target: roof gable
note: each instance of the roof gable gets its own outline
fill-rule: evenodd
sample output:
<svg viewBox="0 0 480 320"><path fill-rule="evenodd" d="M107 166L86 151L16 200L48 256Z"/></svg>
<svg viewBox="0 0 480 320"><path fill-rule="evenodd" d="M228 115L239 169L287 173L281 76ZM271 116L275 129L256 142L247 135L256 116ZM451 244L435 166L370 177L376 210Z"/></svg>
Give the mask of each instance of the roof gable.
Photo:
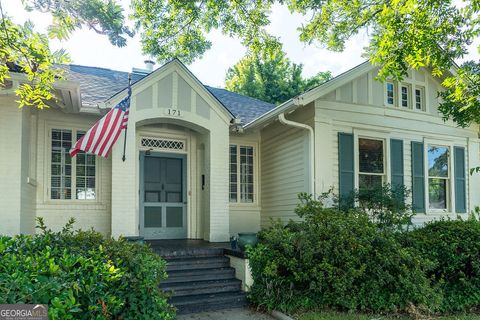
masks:
<svg viewBox="0 0 480 320"><path fill-rule="evenodd" d="M191 95L187 88L182 88L181 84L185 83L184 87L190 87L199 97L200 102L204 109L207 108L206 105L214 107L216 111L223 113L223 116L229 119L235 118L235 115L218 100L178 59L173 59L154 71L144 77L132 85L133 95L140 94L153 85L158 83L159 94L157 103L163 108L178 107L188 108L184 105L178 105L178 98L187 95ZM120 102L127 94L127 89L125 88L118 92L106 101L107 106L111 106Z"/></svg>
<svg viewBox="0 0 480 320"><path fill-rule="evenodd" d="M366 61L353 68L335 77L300 95L294 99L296 104L305 105L313 101L319 97L329 93L333 91L347 83L362 74L370 71L376 68L368 61Z"/></svg>
<svg viewBox="0 0 480 320"><path fill-rule="evenodd" d="M71 81L78 82L80 86L82 104L86 107L96 107L110 101L116 101L116 96L125 95L128 82L128 72L118 71L104 68L74 65L59 65L57 66L65 71L65 77ZM188 69L185 65L178 60L174 59L168 63L148 75L132 73L132 84L138 83L171 63L176 64L200 86L205 88L208 94L225 108L228 113L233 117L239 118L242 124L248 123L271 109L275 108L275 105L235 93L227 90L203 85Z"/></svg>

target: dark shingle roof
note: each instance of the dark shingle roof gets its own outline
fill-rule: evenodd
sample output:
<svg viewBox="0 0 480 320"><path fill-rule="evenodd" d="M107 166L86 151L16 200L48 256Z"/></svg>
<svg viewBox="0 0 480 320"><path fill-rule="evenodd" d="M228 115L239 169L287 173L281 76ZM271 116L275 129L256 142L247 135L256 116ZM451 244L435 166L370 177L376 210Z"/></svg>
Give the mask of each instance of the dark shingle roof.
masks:
<svg viewBox="0 0 480 320"><path fill-rule="evenodd" d="M223 89L205 86L208 90L230 110L236 117L241 119L241 124L246 124L267 112L275 107L275 105L270 103L236 93Z"/></svg>
<svg viewBox="0 0 480 320"><path fill-rule="evenodd" d="M58 65L56 66L66 71L64 75L67 80L79 82L82 102L85 105L95 105L104 102L118 92L126 88L128 84L128 72L118 71L104 68L74 65ZM142 79L146 75L132 73L132 84Z"/></svg>
<svg viewBox="0 0 480 320"><path fill-rule="evenodd" d="M87 105L95 105L104 102L114 95L127 87L128 79L128 73L104 68L75 65L59 65L65 72L65 79L79 82L81 94L82 104ZM269 103L245 96L223 89L205 86L207 90L211 92L232 114L241 119L241 123L245 124L260 116L276 106ZM132 84L142 79L146 75L132 73Z"/></svg>

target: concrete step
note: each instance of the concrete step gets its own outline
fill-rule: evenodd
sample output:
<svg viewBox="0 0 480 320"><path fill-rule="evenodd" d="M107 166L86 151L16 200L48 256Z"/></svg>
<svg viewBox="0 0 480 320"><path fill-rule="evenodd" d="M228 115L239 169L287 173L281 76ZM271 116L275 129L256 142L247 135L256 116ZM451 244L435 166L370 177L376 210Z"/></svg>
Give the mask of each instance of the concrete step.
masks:
<svg viewBox="0 0 480 320"><path fill-rule="evenodd" d="M229 279L233 279L235 274L235 269L228 267L224 268L217 268L195 269L186 270L168 271L168 279L164 280L163 283L174 283L192 281L220 280Z"/></svg>
<svg viewBox="0 0 480 320"><path fill-rule="evenodd" d="M170 301L177 309L177 314L182 314L224 309L245 307L247 303L245 294L241 292L234 293L230 292L225 292L226 293L192 295L176 297L172 297Z"/></svg>
<svg viewBox="0 0 480 320"><path fill-rule="evenodd" d="M241 291L241 281L235 278L235 269L231 268L229 258L225 256L223 248L207 247L183 247L175 246L175 241L171 247L162 243L156 243L152 242L152 247L160 256L167 261L167 269L168 279L164 280L160 285L161 289L172 294L170 301L178 310L178 314L192 313L206 311L218 310L230 308L243 307L248 304L246 298L245 293Z"/></svg>
<svg viewBox="0 0 480 320"><path fill-rule="evenodd" d="M219 256L223 256L224 252L224 248L172 248L174 249L166 248L152 247L153 251L160 255L162 258L167 259L182 257L202 257Z"/></svg>
<svg viewBox="0 0 480 320"><path fill-rule="evenodd" d="M239 292L241 289L241 281L237 279L228 279L224 280L216 280L179 282L175 283L162 283L160 287L163 290L167 292L171 292L174 297L186 296L190 295L211 294L226 292Z"/></svg>
<svg viewBox="0 0 480 320"><path fill-rule="evenodd" d="M205 269L216 268L229 267L229 259L224 256L203 256L201 257L181 257L171 258L167 259L167 272L172 271L184 270L195 269Z"/></svg>

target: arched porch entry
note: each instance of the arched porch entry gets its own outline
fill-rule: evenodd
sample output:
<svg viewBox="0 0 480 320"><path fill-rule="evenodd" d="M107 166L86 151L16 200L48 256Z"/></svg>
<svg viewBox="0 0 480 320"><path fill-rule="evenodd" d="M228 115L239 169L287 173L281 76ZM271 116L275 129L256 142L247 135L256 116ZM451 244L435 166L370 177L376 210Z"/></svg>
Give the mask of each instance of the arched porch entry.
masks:
<svg viewBox="0 0 480 320"><path fill-rule="evenodd" d="M227 241L229 234L228 189L228 156L230 115L220 103L178 62L174 61L151 74L133 86L127 141L126 158L125 163L121 159L123 145L117 144L112 151L112 234L130 236L139 235L149 239L204 239L210 241Z"/></svg>
<svg viewBox="0 0 480 320"><path fill-rule="evenodd" d="M139 234L146 239L203 239L206 235L205 221L208 221L206 205L209 199L208 195L206 159L209 155L205 153L205 146L208 142L210 134L205 128L198 128L182 121L165 121L160 118L154 121L150 120L137 124L137 144L139 152Z"/></svg>

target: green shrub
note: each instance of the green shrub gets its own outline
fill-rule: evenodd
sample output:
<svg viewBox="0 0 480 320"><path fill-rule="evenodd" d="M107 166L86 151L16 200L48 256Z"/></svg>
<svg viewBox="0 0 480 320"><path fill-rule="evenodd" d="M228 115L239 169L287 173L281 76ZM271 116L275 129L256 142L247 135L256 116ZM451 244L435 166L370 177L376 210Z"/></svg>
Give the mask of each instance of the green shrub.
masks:
<svg viewBox="0 0 480 320"><path fill-rule="evenodd" d="M383 229L404 230L408 230L412 223L413 212L411 206L407 200L410 194L410 190L403 186L393 186L389 184L384 184L377 187L354 191L354 197L359 206L357 209L367 213L372 217L377 226Z"/></svg>
<svg viewBox="0 0 480 320"><path fill-rule="evenodd" d="M174 319L173 309L167 302L167 298L158 287L160 281L166 278L165 262L146 246L130 243L123 239L118 240L106 239L95 231L72 231L73 220L60 232L51 232L39 219L41 233L33 236L23 235L13 237L0 237L0 303L40 303L49 305L49 318L54 319Z"/></svg>
<svg viewBox="0 0 480 320"><path fill-rule="evenodd" d="M381 229L372 221L367 213L360 211L341 212L335 209L322 207L319 203L308 198L303 198L304 202L296 211L303 218L304 222L291 222L286 226L276 222L271 228L260 232L260 244L248 251L254 282L249 297L255 304L270 309L279 309L289 312L299 310L307 310L329 308L344 310L360 310L377 312L405 310L413 305L418 307L435 306L439 301L439 296L430 286L426 273L433 266L429 261L422 258L411 248L403 247L398 239L398 234L389 229Z"/></svg>
<svg viewBox="0 0 480 320"><path fill-rule="evenodd" d="M349 213L356 203L355 210L364 212L368 214L380 229L407 230L412 226L412 219L413 215L412 208L407 200L410 195L411 191L407 188L403 186L393 186L387 183L381 185L363 189L355 190L346 196L333 195L331 191L322 195L321 200L332 198L334 206L339 208L343 212ZM300 197L305 198L305 193Z"/></svg>
<svg viewBox="0 0 480 320"><path fill-rule="evenodd" d="M413 231L409 235L409 244L419 250L425 259L429 259L435 263L435 268L428 273L434 285L438 286L443 296L442 304L440 306L440 311L467 311L473 308L477 309L480 305L480 222L473 220L464 221L460 220L445 220L432 222L423 227Z"/></svg>

